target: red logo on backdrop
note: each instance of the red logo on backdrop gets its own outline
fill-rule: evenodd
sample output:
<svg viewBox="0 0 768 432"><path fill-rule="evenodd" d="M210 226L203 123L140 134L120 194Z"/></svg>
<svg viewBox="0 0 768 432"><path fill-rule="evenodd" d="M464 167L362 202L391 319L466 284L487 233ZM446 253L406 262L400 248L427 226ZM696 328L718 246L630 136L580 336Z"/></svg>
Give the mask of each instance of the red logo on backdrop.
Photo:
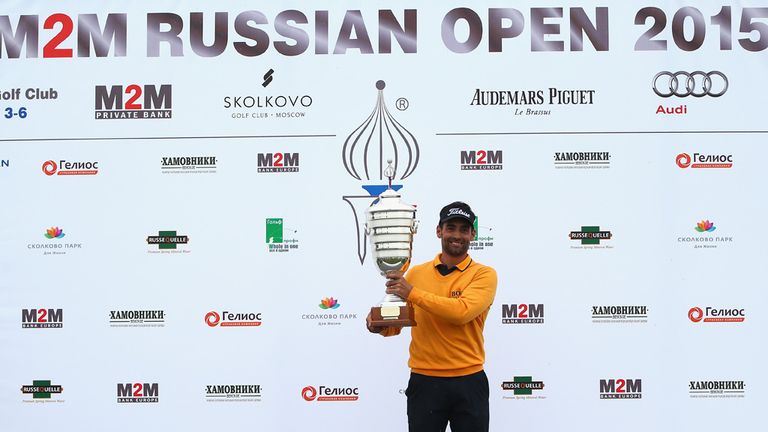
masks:
<svg viewBox="0 0 768 432"><path fill-rule="evenodd" d="M687 168L689 167L691 163L691 156L685 153L681 153L676 157L676 161L677 165L681 168Z"/></svg>
<svg viewBox="0 0 768 432"><path fill-rule="evenodd" d="M219 324L220 320L220 316L217 312L214 311L208 312L205 317L205 321L208 326L213 327L217 326Z"/></svg>
<svg viewBox="0 0 768 432"><path fill-rule="evenodd" d="M58 168L56 163L52 160L47 160L42 166L43 173L49 176L53 175L57 172Z"/></svg>
<svg viewBox="0 0 768 432"><path fill-rule="evenodd" d="M745 309L733 308L720 308L706 307L705 311L698 307L693 307L689 310L688 315L690 320L696 323L702 322L707 323L740 323L745 321Z"/></svg>
<svg viewBox="0 0 768 432"><path fill-rule="evenodd" d="M313 401L316 399L317 395L317 391L314 387L310 386L307 386L302 389L302 397L303 397L305 401Z"/></svg>
<svg viewBox="0 0 768 432"><path fill-rule="evenodd" d="M320 386L316 388L313 386L307 386L302 389L302 396L305 401L310 402L314 401L321 402L354 402L359 400L359 388L355 387L334 387Z"/></svg>
<svg viewBox="0 0 768 432"><path fill-rule="evenodd" d="M56 175L61 176L70 176L97 175L99 171L98 165L99 161L75 162L71 162L64 160L60 160L58 164L52 160L48 160L42 164L42 170L45 175L50 176Z"/></svg>
<svg viewBox="0 0 768 432"><path fill-rule="evenodd" d="M703 312L701 308L697 307L694 307L689 310L688 316L691 321L695 322L699 322L702 320L703 316Z"/></svg>
<svg viewBox="0 0 768 432"><path fill-rule="evenodd" d="M685 153L679 153L676 158L676 163L679 167L684 169L689 168L723 168L727 169L733 167L733 155L729 154L705 154L695 153L692 155Z"/></svg>
<svg viewBox="0 0 768 432"><path fill-rule="evenodd" d="M211 311L206 314L205 319L206 324L211 327L221 326L222 327L257 327L262 325L262 316L261 312L257 313L233 313L225 310L221 314L215 311Z"/></svg>

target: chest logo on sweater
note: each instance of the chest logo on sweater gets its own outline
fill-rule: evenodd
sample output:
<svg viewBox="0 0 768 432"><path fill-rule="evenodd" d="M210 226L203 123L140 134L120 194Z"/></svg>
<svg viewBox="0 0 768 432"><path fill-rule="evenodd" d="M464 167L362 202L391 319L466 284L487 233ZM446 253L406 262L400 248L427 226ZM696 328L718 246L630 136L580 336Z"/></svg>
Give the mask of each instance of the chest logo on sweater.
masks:
<svg viewBox="0 0 768 432"><path fill-rule="evenodd" d="M462 293L463 292L458 290L456 291L451 291L450 293L450 297L453 298L460 298Z"/></svg>

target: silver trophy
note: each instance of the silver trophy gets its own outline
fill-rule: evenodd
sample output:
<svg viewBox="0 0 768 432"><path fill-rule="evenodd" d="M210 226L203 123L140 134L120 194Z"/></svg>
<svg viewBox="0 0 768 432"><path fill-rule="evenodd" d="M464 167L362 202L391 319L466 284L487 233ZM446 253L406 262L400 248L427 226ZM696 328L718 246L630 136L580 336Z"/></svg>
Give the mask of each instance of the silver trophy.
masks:
<svg viewBox="0 0 768 432"><path fill-rule="evenodd" d="M371 251L374 263L382 275L394 270L404 272L411 261L413 236L416 232L418 223L415 219L416 207L402 202L400 194L393 190L391 186L394 170L389 159L389 165L384 173L389 179L389 188L379 195L378 201L366 210L366 233L371 242ZM372 326L414 326L413 310L403 298L393 294L386 294L379 306L373 307L371 311Z"/></svg>

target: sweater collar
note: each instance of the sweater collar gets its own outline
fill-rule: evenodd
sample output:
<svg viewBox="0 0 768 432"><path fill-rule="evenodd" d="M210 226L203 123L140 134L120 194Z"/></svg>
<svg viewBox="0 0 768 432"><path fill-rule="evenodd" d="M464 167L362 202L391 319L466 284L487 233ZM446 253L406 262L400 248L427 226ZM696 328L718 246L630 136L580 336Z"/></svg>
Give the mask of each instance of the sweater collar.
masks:
<svg viewBox="0 0 768 432"><path fill-rule="evenodd" d="M438 271L441 275L445 276L449 274L455 270L464 271L471 265L472 261L471 257L468 254L465 259L455 266L449 268L444 264L440 260L440 253L438 253L433 261L433 265Z"/></svg>

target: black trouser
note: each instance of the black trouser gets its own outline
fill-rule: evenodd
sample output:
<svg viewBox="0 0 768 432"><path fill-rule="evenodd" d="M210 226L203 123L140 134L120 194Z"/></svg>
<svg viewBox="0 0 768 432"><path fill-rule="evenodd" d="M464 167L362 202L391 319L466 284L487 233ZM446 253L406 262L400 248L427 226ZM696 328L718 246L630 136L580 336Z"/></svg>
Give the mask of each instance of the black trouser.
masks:
<svg viewBox="0 0 768 432"><path fill-rule="evenodd" d="M453 432L487 432L489 428L489 389L487 377L483 370L470 375L455 377L435 377L412 373L405 393L407 397L407 409L409 432L444 432L449 421Z"/></svg>

